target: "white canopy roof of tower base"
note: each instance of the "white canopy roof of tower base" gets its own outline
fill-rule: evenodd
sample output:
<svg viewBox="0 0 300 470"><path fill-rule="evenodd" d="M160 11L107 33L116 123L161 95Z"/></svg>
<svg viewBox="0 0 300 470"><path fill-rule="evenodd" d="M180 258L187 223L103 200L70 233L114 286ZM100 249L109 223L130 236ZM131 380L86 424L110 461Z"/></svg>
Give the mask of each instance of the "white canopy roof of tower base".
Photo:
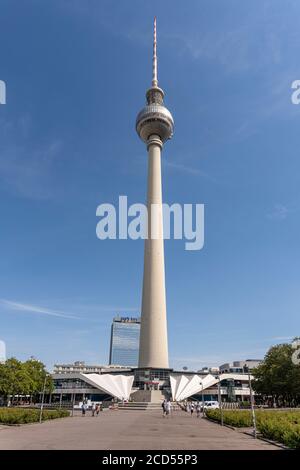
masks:
<svg viewBox="0 0 300 470"><path fill-rule="evenodd" d="M134 375L126 375L104 374L80 374L88 383L104 392L109 394L116 398L128 400L130 396L131 391L134 379Z"/></svg>
<svg viewBox="0 0 300 470"><path fill-rule="evenodd" d="M204 378L198 375L172 375L171 373L170 378L172 397L174 401L181 401L186 399L198 393L213 386L218 383L219 379L210 374L206 375ZM248 376L244 374L220 374L220 381L229 379L244 381L248 381ZM250 376L251 380L254 377Z"/></svg>

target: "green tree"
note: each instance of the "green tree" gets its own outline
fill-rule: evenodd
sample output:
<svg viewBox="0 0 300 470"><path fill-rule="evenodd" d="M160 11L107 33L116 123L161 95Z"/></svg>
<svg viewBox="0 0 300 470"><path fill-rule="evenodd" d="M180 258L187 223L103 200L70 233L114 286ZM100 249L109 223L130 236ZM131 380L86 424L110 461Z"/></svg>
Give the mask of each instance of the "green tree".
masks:
<svg viewBox="0 0 300 470"><path fill-rule="evenodd" d="M34 358L30 358L30 359L24 362L23 366L26 373L29 378L29 393L31 398L43 392L44 384L46 385L45 390L46 393L51 393L53 390L53 382L51 378L48 374L46 370L45 365L40 361Z"/></svg>
<svg viewBox="0 0 300 470"><path fill-rule="evenodd" d="M23 363L15 358L9 358L4 364L0 364L0 394L6 401L10 395L13 404L16 395L30 395L32 398L43 392L44 384L46 385L45 390L46 393L51 393L53 389L53 383L51 378L47 373L44 363L32 358L24 362Z"/></svg>
<svg viewBox="0 0 300 470"><path fill-rule="evenodd" d="M255 369L253 371L254 379L252 383L254 391L266 397L272 396L277 405L286 405L293 406L300 403L300 366L292 362L292 354L294 351L292 344L280 344L270 348L265 357L263 362Z"/></svg>
<svg viewBox="0 0 300 470"><path fill-rule="evenodd" d="M9 358L5 363L0 365L0 392L6 399L10 394L13 402L15 395L25 394L29 394L30 384L30 378L26 372L21 361L20 361L15 358Z"/></svg>

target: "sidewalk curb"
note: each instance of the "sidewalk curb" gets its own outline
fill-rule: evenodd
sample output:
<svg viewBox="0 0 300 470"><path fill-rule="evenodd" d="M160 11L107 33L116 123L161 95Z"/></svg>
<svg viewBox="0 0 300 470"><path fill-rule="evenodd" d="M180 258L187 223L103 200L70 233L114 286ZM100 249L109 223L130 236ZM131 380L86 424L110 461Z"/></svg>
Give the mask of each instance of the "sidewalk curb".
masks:
<svg viewBox="0 0 300 470"><path fill-rule="evenodd" d="M274 441L265 437L261 434L258 434L257 437L257 439L259 439L268 443L274 445L283 449L284 450L294 450L276 441ZM249 432L245 431L244 434L249 435L253 437L253 434Z"/></svg>

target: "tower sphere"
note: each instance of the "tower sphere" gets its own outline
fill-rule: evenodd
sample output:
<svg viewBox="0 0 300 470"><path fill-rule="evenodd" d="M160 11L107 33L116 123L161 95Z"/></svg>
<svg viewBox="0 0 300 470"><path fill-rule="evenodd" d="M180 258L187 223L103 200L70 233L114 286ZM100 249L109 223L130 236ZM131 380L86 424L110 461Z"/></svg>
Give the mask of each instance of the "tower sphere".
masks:
<svg viewBox="0 0 300 470"><path fill-rule="evenodd" d="M163 142L171 138L173 134L174 124L173 118L170 112L163 104L163 91L158 88L151 88L147 93L147 104L139 113L136 120L136 130L140 138L146 143L151 135L158 135Z"/></svg>

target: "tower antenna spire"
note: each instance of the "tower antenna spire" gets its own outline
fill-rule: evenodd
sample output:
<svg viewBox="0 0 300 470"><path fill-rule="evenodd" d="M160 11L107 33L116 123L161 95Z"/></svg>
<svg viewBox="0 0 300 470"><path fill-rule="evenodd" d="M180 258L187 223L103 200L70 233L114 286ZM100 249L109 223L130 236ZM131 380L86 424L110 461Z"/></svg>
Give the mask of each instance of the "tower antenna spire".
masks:
<svg viewBox="0 0 300 470"><path fill-rule="evenodd" d="M153 66L152 83L152 87L156 87L158 86L157 69L157 46L156 27L156 17L154 17L154 26L153 45Z"/></svg>

